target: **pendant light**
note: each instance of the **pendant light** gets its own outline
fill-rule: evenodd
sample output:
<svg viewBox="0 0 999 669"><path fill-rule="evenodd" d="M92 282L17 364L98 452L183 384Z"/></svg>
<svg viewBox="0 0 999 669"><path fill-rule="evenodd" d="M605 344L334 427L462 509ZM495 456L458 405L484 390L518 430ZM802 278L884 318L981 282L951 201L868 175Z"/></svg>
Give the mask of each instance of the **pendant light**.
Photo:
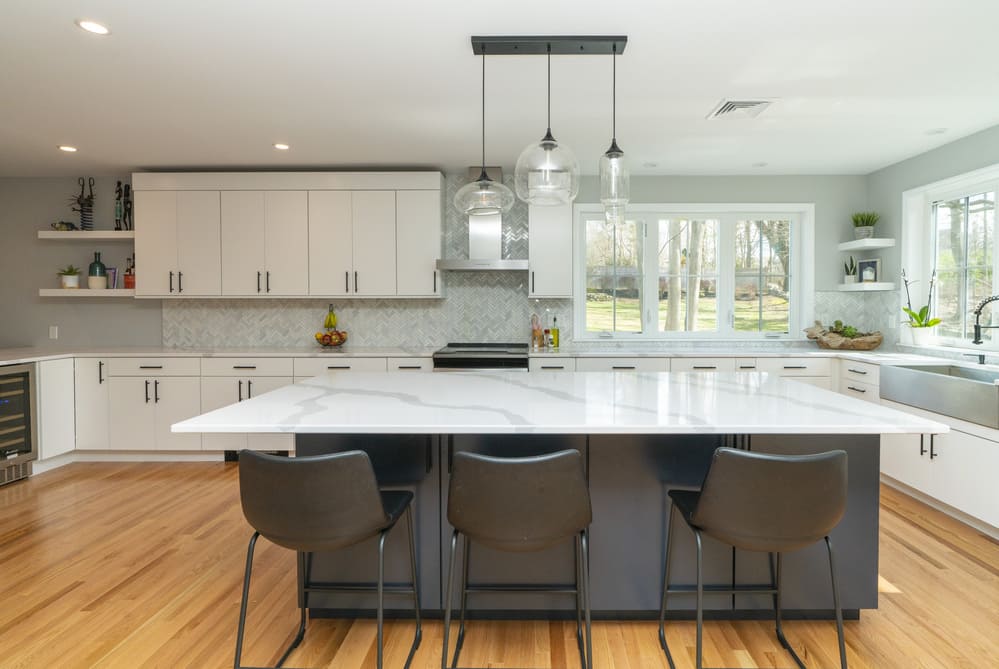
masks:
<svg viewBox="0 0 999 669"><path fill-rule="evenodd" d="M558 144L551 132L551 43L547 47L547 82L548 126L545 136L537 143L531 143L519 156L515 170L515 186L518 198L530 204L544 206L555 206L572 202L578 193L580 182L579 165L573 152L567 146Z"/></svg>
<svg viewBox="0 0 999 669"><path fill-rule="evenodd" d="M460 188L456 194L454 200L455 207L464 214L470 216L496 215L508 212L511 208L515 200L513 192L504 184L491 180L488 176L485 169L485 53L483 49L482 58L482 155L481 170L478 180L467 184Z"/></svg>
<svg viewBox="0 0 999 669"><path fill-rule="evenodd" d="M624 158L624 153L618 146L616 140L616 66L617 46L615 42L612 53L613 70L612 99L612 138L611 145L599 161L600 189L601 201L605 208L605 214L608 221L615 222L623 219L625 207L629 200L630 187L628 170Z"/></svg>

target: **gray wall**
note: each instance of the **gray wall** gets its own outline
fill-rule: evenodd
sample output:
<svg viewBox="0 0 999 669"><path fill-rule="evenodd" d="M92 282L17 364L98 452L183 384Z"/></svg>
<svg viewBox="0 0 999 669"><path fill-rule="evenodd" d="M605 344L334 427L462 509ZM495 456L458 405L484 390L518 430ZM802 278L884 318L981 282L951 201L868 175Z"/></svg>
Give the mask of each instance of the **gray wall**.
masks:
<svg viewBox="0 0 999 669"><path fill-rule="evenodd" d="M867 207L867 182L864 176L634 176L631 180L631 203L663 203L676 202L699 203L755 203L762 202L785 203L813 202L815 206L815 287L816 291L833 290L842 280L841 256L835 250L835 244L852 239L851 214ZM594 177L585 177L577 201L582 202L599 202L599 180Z"/></svg>
<svg viewBox="0 0 999 669"><path fill-rule="evenodd" d="M161 341L161 305L159 300L136 300L129 298L39 298L38 288L58 288L57 270L71 263L86 270L96 251L101 251L105 264L124 271L125 257L133 251L130 243L98 244L38 240L36 231L48 229L50 223L63 219L79 225L78 214L70 211L66 200L79 192L75 178L2 178L0 182L0 266L3 278L0 282L0 347L27 346L52 347L81 346L85 347L151 345L158 346ZM94 224L96 229L113 229L114 181L128 177L106 177L96 179ZM59 326L59 340L48 339L49 325Z"/></svg>
<svg viewBox="0 0 999 669"><path fill-rule="evenodd" d="M955 141L938 148L892 165L867 175L869 208L881 214L877 236L892 237L901 240L902 193L907 190L999 163L999 125ZM900 270L900 243L893 249L887 249L882 255L886 275L898 277Z"/></svg>

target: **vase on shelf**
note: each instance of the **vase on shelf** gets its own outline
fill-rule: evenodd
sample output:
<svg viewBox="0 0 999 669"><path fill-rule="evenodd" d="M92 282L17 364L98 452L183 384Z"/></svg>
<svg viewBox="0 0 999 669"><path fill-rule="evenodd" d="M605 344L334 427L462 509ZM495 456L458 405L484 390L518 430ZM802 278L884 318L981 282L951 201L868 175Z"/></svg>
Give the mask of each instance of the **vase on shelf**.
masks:
<svg viewBox="0 0 999 669"><path fill-rule="evenodd" d="M850 275L844 275L844 279L843 284L853 284L857 283L858 278L856 274L852 274Z"/></svg>
<svg viewBox="0 0 999 669"><path fill-rule="evenodd" d="M863 239L872 238L874 231L874 226L858 226L854 228L854 234L855 240L859 240Z"/></svg>
<svg viewBox="0 0 999 669"><path fill-rule="evenodd" d="M107 274L106 267L102 261L100 252L95 252L94 257L94 261L89 265L88 276L88 288L93 289L107 289Z"/></svg>
<svg viewBox="0 0 999 669"><path fill-rule="evenodd" d="M912 335L912 344L915 346L929 346L935 344L935 333L936 327L918 327L910 326L910 330Z"/></svg>

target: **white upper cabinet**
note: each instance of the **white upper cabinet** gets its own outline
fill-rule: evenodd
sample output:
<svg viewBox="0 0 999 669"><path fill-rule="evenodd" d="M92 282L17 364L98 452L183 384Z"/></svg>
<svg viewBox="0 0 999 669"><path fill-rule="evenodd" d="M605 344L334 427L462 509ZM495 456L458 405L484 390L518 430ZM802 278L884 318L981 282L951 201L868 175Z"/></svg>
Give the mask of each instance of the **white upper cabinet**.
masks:
<svg viewBox="0 0 999 669"><path fill-rule="evenodd" d="M530 297L549 298L572 298L572 208L570 204L557 206L529 206L529 293Z"/></svg>
<svg viewBox="0 0 999 669"><path fill-rule="evenodd" d="M403 296L440 296L441 283L436 266L436 260L442 256L442 233L441 191L396 191L396 274L397 294Z"/></svg>
<svg viewBox="0 0 999 669"><path fill-rule="evenodd" d="M308 294L309 272L308 268L309 224L308 194L304 191L223 191L221 220L222 294L234 296L303 296Z"/></svg>
<svg viewBox="0 0 999 669"><path fill-rule="evenodd" d="M221 294L220 226L220 199L218 191L135 191L135 243L137 263L136 295L141 297L217 296Z"/></svg>
<svg viewBox="0 0 999 669"><path fill-rule="evenodd" d="M353 238L353 292L359 296L396 295L396 191L357 191L352 194Z"/></svg>
<svg viewBox="0 0 999 669"><path fill-rule="evenodd" d="M353 270L352 224L351 191L312 191L308 193L309 241L309 291L311 295L328 296L348 296L351 292L351 274Z"/></svg>

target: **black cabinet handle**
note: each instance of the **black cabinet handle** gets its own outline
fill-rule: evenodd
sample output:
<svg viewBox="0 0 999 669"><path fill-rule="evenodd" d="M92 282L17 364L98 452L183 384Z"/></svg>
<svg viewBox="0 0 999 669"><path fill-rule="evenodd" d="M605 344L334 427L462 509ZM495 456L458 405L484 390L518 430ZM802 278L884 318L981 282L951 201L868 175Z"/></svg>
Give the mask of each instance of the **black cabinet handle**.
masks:
<svg viewBox="0 0 999 669"><path fill-rule="evenodd" d="M150 403L149 388L150 383L149 380L145 380L145 403Z"/></svg>
<svg viewBox="0 0 999 669"><path fill-rule="evenodd" d="M925 455L927 451L926 450L924 446L924 439L925 435L921 434L920 435L920 456L921 456Z"/></svg>
<svg viewBox="0 0 999 669"><path fill-rule="evenodd" d="M258 368L254 365L235 365L231 368L236 369L248 369L252 370Z"/></svg>
<svg viewBox="0 0 999 669"><path fill-rule="evenodd" d="M103 361L99 361L98 364L98 379L100 385L104 382L102 371L103 371Z"/></svg>
<svg viewBox="0 0 999 669"><path fill-rule="evenodd" d="M252 398L252 380L247 380L247 397L248 399Z"/></svg>
<svg viewBox="0 0 999 669"><path fill-rule="evenodd" d="M169 275L169 292L172 293L174 292L173 281L174 272L170 270Z"/></svg>
<svg viewBox="0 0 999 669"><path fill-rule="evenodd" d="M543 365L542 364L541 369L546 369L563 370L565 369L564 365Z"/></svg>
<svg viewBox="0 0 999 669"><path fill-rule="evenodd" d="M237 395L238 399L237 400L238 402L242 401L242 380L238 380L238 391Z"/></svg>
<svg viewBox="0 0 999 669"><path fill-rule="evenodd" d="M349 271L345 271L345 292L349 292Z"/></svg>
<svg viewBox="0 0 999 669"><path fill-rule="evenodd" d="M139 369L163 369L163 365L141 365L140 364Z"/></svg>
<svg viewBox="0 0 999 669"><path fill-rule="evenodd" d="M849 372L854 373L861 375L866 375L869 373L866 371L849 368L848 369Z"/></svg>
<svg viewBox="0 0 999 669"><path fill-rule="evenodd" d="M717 369L717 367L712 365L710 366L701 366L695 365L691 367L693 369L706 370L710 370Z"/></svg>
<svg viewBox="0 0 999 669"><path fill-rule="evenodd" d="M935 451L935 435L931 433L930 438L930 445L929 454L931 460L936 458L938 454Z"/></svg>
<svg viewBox="0 0 999 669"><path fill-rule="evenodd" d="M178 271L178 292L181 293L183 292L182 283L182 272Z"/></svg>
<svg viewBox="0 0 999 669"><path fill-rule="evenodd" d="M864 389L857 388L852 386L848 386L847 388L852 391L860 393L865 393L868 392Z"/></svg>
<svg viewBox="0 0 999 669"><path fill-rule="evenodd" d="M257 292L260 293L261 291L261 273L259 270L257 273Z"/></svg>
<svg viewBox="0 0 999 669"><path fill-rule="evenodd" d="M783 369L807 369L807 365L785 365L784 364Z"/></svg>
<svg viewBox="0 0 999 669"><path fill-rule="evenodd" d="M437 272L436 269L433 273L433 293L435 293L436 295L437 289Z"/></svg>
<svg viewBox="0 0 999 669"><path fill-rule="evenodd" d="M756 366L754 365L741 365L740 364L739 369L756 369Z"/></svg>
<svg viewBox="0 0 999 669"><path fill-rule="evenodd" d="M266 292L268 293L271 291L270 286L270 273L268 270L266 273Z"/></svg>
<svg viewBox="0 0 999 669"><path fill-rule="evenodd" d="M348 370L352 368L348 365L333 366L331 365L332 366L327 366L327 369L330 370L344 369Z"/></svg>
<svg viewBox="0 0 999 669"><path fill-rule="evenodd" d="M621 365L617 366L612 366L613 371L614 370L632 370L636 369L636 367L632 365Z"/></svg>
<svg viewBox="0 0 999 669"><path fill-rule="evenodd" d="M358 291L358 273L356 270L354 273L354 292L357 293Z"/></svg>
<svg viewBox="0 0 999 669"><path fill-rule="evenodd" d="M531 273L531 292L534 293L535 291L535 273L533 270Z"/></svg>
<svg viewBox="0 0 999 669"><path fill-rule="evenodd" d="M396 368L399 370L418 370L422 369L422 366L418 365L400 365Z"/></svg>
<svg viewBox="0 0 999 669"><path fill-rule="evenodd" d="M154 403L158 403L160 399L158 392L158 387L159 381L155 379L154 384Z"/></svg>

